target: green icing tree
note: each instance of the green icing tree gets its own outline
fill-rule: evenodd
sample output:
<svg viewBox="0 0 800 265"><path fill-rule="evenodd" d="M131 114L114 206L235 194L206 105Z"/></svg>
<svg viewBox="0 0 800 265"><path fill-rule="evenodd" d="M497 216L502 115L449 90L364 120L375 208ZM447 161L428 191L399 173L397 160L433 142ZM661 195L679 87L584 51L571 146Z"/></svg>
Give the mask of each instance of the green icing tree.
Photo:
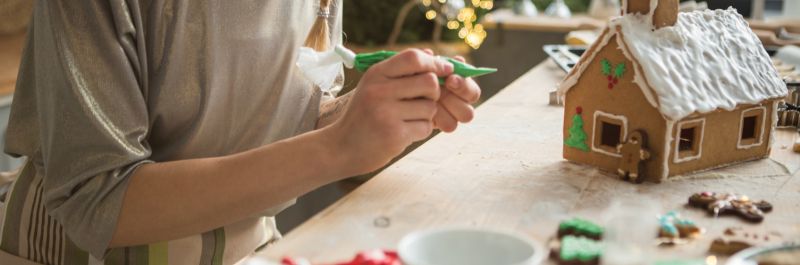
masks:
<svg viewBox="0 0 800 265"><path fill-rule="evenodd" d="M584 151L589 151L589 147L586 145L585 141L587 138L587 136L583 129L584 122L581 116L582 109L579 107L575 110L577 110L577 114L573 116L572 121L572 125L569 131L569 138L565 141L565 145Z"/></svg>

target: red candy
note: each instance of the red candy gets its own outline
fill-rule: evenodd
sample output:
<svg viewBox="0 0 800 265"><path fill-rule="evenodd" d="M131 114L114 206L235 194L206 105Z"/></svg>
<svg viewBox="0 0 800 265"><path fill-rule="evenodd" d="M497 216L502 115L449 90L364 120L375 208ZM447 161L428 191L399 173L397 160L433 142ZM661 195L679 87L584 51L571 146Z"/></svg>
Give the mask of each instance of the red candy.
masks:
<svg viewBox="0 0 800 265"><path fill-rule="evenodd" d="M338 263L333 264L335 265L402 265L398 255L395 251L383 250L369 250L358 253L354 259L348 262ZM304 262L288 257L284 257L281 262L282 265L304 265L309 263Z"/></svg>
<svg viewBox="0 0 800 265"><path fill-rule="evenodd" d="M393 251L375 250L371 250L362 252L357 255L354 260L344 263L339 263L336 265L402 265L398 257L397 253Z"/></svg>

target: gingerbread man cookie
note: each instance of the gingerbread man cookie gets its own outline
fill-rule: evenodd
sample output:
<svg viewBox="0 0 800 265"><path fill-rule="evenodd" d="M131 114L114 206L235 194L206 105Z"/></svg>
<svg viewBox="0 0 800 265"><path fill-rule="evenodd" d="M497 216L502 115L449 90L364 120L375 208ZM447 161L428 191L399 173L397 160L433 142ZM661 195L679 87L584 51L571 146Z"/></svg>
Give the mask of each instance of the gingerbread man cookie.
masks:
<svg viewBox="0 0 800 265"><path fill-rule="evenodd" d="M782 242L782 236L776 232L765 232L755 231L736 227L738 228L728 228L724 231L723 235L713 241L709 249L709 252L717 254L730 255L750 247L767 245Z"/></svg>
<svg viewBox="0 0 800 265"><path fill-rule="evenodd" d="M745 220L751 222L759 222L763 221L765 213L772 211L772 205L764 200L756 201L752 201L746 196L737 196L733 194L727 193L701 192L693 195L689 198L689 205L699 208L704 208L711 214L716 215L725 215L734 214L739 216Z"/></svg>
<svg viewBox="0 0 800 265"><path fill-rule="evenodd" d="M647 148L647 134L642 130L634 130L625 142L620 143L617 147L618 152L622 155L618 169L618 173L622 178L624 180L629 180L636 183L641 183L645 178L639 174L644 172L644 162L650 158L650 153Z"/></svg>

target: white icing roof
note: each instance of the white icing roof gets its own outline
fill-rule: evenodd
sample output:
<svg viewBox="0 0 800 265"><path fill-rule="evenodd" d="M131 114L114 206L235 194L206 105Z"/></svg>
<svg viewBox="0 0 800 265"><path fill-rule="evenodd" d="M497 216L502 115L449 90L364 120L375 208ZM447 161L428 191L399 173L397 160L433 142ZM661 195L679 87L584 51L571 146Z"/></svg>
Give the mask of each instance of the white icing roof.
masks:
<svg viewBox="0 0 800 265"><path fill-rule="evenodd" d="M704 113L719 109L732 110L739 104L755 104L767 99L781 97L787 94L786 84L779 77L760 41L743 18L734 9L724 10L710 10L681 13L675 26L653 30L650 15L629 14L613 19L609 25L610 32L601 41L606 43L611 36L617 35L619 44L625 43L622 51L630 58L636 58L643 72L637 67L634 82L638 83L649 102L658 108L668 119L679 120L695 112ZM579 64L578 73L571 73L558 90L562 95L576 83L586 66ZM585 58L587 64L593 60L594 53ZM613 34L614 30L622 34Z"/></svg>

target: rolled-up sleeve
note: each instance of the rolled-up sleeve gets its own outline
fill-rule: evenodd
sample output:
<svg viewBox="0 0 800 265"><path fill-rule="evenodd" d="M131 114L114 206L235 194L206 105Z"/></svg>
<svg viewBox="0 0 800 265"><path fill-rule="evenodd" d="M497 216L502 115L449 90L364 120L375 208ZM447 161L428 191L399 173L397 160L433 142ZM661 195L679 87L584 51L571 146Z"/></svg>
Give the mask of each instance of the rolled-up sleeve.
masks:
<svg viewBox="0 0 800 265"><path fill-rule="evenodd" d="M122 202L131 176L137 167L149 161L151 151L147 141L149 127L146 97L147 71L140 29L137 1L60 1L38 0L36 6L21 70L17 93L33 99L19 98L23 102L32 103L36 107L24 106L12 108L12 127L16 115L34 115L38 129L38 153L34 159L38 173L43 175L44 203L49 214L60 222L71 240L78 246L96 257L104 256L115 230ZM28 107L31 113L22 113Z"/></svg>

